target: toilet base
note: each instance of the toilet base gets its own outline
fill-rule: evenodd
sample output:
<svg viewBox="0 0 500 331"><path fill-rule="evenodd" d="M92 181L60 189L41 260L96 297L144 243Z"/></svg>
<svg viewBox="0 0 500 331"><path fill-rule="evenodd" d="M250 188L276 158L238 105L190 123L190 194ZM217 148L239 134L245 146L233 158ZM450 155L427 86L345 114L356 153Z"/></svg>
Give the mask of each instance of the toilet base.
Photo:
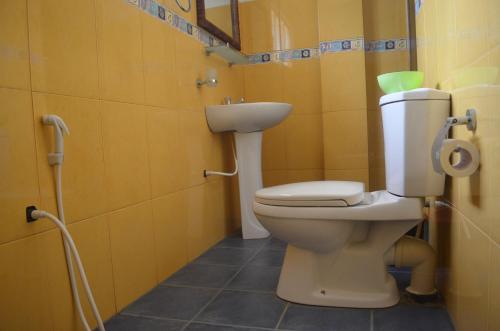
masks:
<svg viewBox="0 0 500 331"><path fill-rule="evenodd" d="M369 250L362 244L357 245L350 245L335 254L321 254L288 245L283 267L281 273L277 293L280 298L293 302L311 305L362 308L380 308L392 306L399 302L399 292L395 280L387 271L382 252L376 252Z"/></svg>

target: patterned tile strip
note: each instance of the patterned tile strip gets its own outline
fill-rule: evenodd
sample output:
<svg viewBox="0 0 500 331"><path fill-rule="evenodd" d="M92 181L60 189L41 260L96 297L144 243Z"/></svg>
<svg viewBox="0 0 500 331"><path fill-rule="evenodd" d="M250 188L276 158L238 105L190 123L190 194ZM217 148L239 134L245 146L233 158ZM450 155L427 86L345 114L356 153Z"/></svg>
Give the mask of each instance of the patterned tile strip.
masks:
<svg viewBox="0 0 500 331"><path fill-rule="evenodd" d="M223 45L224 43L206 31L190 23L180 16L171 10L153 0L123 0L156 18L163 21L172 27L196 39L205 46L210 46Z"/></svg>
<svg viewBox="0 0 500 331"><path fill-rule="evenodd" d="M318 57L322 54L327 53L347 52L358 51L374 52L397 51L406 50L408 44L407 39L394 39L366 41L361 37L349 39L328 41L320 42L319 48L307 48L276 51L248 55L250 64L263 64L273 62L284 62L296 60L305 60ZM153 0L123 0L140 9L154 17L163 21L172 27L196 39L205 46L212 46L223 45L224 43L206 31L190 23L176 13Z"/></svg>

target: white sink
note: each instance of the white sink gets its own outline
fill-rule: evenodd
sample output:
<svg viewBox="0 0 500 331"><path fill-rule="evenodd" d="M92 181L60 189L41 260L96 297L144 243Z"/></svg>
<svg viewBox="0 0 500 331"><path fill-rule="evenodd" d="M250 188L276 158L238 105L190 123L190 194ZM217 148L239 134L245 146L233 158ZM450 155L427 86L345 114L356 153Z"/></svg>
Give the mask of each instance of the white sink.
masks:
<svg viewBox="0 0 500 331"><path fill-rule="evenodd" d="M253 204L255 192L263 187L262 180L261 157L263 130L273 127L283 121L292 110L292 104L271 102L259 102L257 103L245 103L225 105L207 106L206 111L206 118L211 131L216 132L232 131L235 139L238 164L238 176L240 197L242 232L244 239L255 239L268 237L269 233L258 221L253 211Z"/></svg>
<svg viewBox="0 0 500 331"><path fill-rule="evenodd" d="M222 105L207 106L206 111L206 118L211 131L216 132L234 131L242 133L246 133L260 131L275 126L285 119L292 110L292 105L286 103L268 102L258 102L254 103L245 103Z"/></svg>

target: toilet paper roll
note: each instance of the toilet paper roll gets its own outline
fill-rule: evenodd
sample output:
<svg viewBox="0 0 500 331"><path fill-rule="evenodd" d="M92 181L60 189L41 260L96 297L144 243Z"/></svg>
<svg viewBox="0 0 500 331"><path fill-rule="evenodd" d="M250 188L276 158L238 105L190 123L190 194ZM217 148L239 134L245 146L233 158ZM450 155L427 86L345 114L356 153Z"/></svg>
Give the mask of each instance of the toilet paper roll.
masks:
<svg viewBox="0 0 500 331"><path fill-rule="evenodd" d="M454 177L464 177L472 175L477 169L479 165L479 152L476 146L466 141L455 139L445 139L440 150L439 157L441 168L447 174ZM452 153L459 153L459 161L453 161Z"/></svg>

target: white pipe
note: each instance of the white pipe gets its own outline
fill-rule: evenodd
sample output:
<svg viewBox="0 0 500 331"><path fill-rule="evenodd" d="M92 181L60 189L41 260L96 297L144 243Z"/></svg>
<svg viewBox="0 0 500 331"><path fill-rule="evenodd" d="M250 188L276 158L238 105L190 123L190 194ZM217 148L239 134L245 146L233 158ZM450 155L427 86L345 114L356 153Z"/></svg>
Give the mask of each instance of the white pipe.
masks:
<svg viewBox="0 0 500 331"><path fill-rule="evenodd" d="M91 291L82 262L75 244L71 236L64 223L52 214L42 210L35 210L30 214L34 219L47 218L53 222L59 229L63 235L65 246L73 256L80 274L81 279L92 309L93 310L97 320L99 330L105 331L104 327ZM82 324L83 322L85 330L90 331L91 330L83 314L82 308L78 299L76 303L79 314L81 311ZM69 268L71 262L68 262L68 269L73 276L72 287L77 284L74 280L74 271ZM74 296L78 298L78 292L75 287ZM71 255L66 255L70 257L66 261L71 261Z"/></svg>
<svg viewBox="0 0 500 331"><path fill-rule="evenodd" d="M386 255L386 260L388 263L392 259L394 264L398 267L403 266L412 267L412 272L410 285L405 289L409 292L416 295L432 295L436 293L435 282L435 276L437 260L435 252L431 246L426 241L416 238L408 236L404 236L396 243L393 250L391 249Z"/></svg>
<svg viewBox="0 0 500 331"><path fill-rule="evenodd" d="M234 156L235 169L234 171L230 173L213 171L208 170L204 170L204 177L206 177L214 175L225 176L230 177L236 175L238 172L238 160L236 154L235 148L233 140L231 140L232 142L233 158Z"/></svg>
<svg viewBox="0 0 500 331"><path fill-rule="evenodd" d="M43 115L42 120L43 124L54 126L55 149L54 153L49 153L48 158L49 164L55 166L55 170L56 199L59 219L47 212L43 211L34 211L32 217L37 218L46 217L53 221L61 230L63 234L65 255L73 298L74 304L84 328L87 331L92 331L85 317L79 296L75 274L71 257L72 252L79 270L80 276L86 292L87 297L96 320L100 331L105 331L102 320L94 299L84 271L83 266L73 241L67 229L66 230L62 193L62 165L64 157L64 143L63 134L69 134L69 129L61 118L56 115Z"/></svg>

